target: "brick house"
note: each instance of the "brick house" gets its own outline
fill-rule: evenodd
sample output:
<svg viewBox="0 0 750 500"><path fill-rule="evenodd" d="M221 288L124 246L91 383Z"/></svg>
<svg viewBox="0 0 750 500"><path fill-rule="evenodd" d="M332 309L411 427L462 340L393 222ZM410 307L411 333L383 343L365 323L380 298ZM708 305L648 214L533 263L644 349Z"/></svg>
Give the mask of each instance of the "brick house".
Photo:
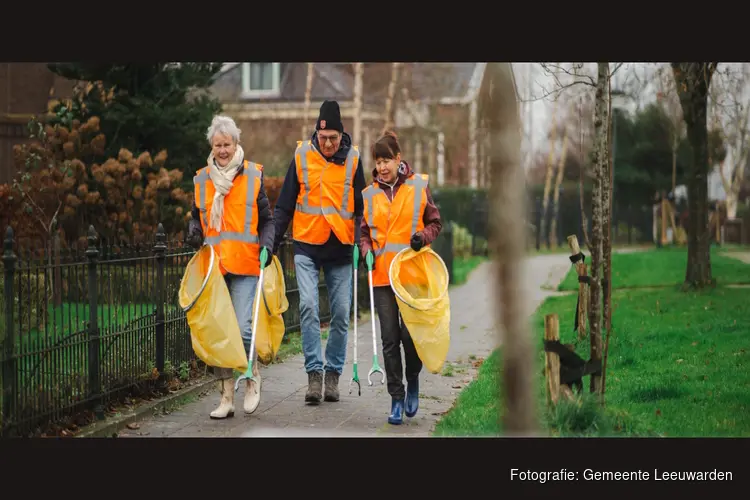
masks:
<svg viewBox="0 0 750 500"><path fill-rule="evenodd" d="M281 176L286 172L297 140L311 136L319 108L325 98L339 101L346 132L352 133L354 108L354 71L352 63L314 63L310 106L306 117L304 100L307 81L307 63L253 63L227 63L211 88L212 93L222 101L224 112L234 118L243 132L242 145L249 155L265 165L269 176ZM403 63L400 68L395 99L393 121L404 150L404 156L417 170L431 174L435 185L486 185L484 142L479 127L477 110L479 89L484 81L486 63ZM380 133L385 121L385 103L392 72L392 63L364 63L361 149L367 152ZM368 179L372 161L365 157L366 175Z"/></svg>
<svg viewBox="0 0 750 500"><path fill-rule="evenodd" d="M0 183L9 183L16 171L13 162L13 146L27 141L28 134L27 125L30 119L47 111L48 102L52 99L68 98L72 95L73 82L60 77L47 68L47 63L0 63Z"/></svg>

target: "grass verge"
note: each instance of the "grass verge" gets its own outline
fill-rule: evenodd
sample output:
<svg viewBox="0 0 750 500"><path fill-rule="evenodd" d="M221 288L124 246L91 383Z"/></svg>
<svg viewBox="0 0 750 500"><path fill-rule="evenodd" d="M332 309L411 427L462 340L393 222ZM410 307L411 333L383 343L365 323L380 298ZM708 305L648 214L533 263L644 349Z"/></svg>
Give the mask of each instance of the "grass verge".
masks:
<svg viewBox="0 0 750 500"><path fill-rule="evenodd" d="M621 288L654 287L667 287L681 285L684 280L687 261L687 249L678 247L671 247L632 253L612 254L612 289ZM712 273L718 284L743 283L750 283L750 266L736 259L719 254L719 250L712 248L711 257ZM560 291L578 290L577 274L571 265L570 270L558 287ZM590 263L590 258L587 254L587 263Z"/></svg>
<svg viewBox="0 0 750 500"><path fill-rule="evenodd" d="M533 318L533 330L536 341L536 399L545 433L558 436L630 436L709 437L750 436L750 331L750 294L746 289L717 288L712 290L685 293L675 290L639 290L617 291L613 293L613 327L607 377L607 406L603 411L590 397L562 404L552 411L546 408L543 381L543 319L545 314L559 313L562 343L576 343L572 327L576 296L551 297L544 302ZM483 363L476 379L459 396L454 407L436 426L435 435L492 435L503 434L498 418L498 375L502 355L498 349ZM588 338L575 347L582 358L588 358ZM584 390L589 386L586 376Z"/></svg>
<svg viewBox="0 0 750 500"><path fill-rule="evenodd" d="M453 265L453 269L454 283L450 286L458 286L464 284L468 279L469 274L480 264L488 259L483 256L471 256L469 257L459 257L454 260Z"/></svg>

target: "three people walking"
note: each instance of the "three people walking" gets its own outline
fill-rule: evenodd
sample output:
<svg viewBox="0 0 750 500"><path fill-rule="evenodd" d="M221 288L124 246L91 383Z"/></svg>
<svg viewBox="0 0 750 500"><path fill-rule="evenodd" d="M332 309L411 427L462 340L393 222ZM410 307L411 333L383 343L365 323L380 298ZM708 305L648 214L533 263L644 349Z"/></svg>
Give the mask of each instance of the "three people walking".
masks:
<svg viewBox="0 0 750 500"><path fill-rule="evenodd" d="M403 413L412 418L418 411L419 380L422 364L399 311L387 271L398 250L410 247L417 251L433 242L442 229L440 215L431 197L427 175L414 173L404 159L395 133L387 132L368 153L375 163L370 184L366 186L361 152L344 129L338 102L326 100L321 107L314 132L309 139L298 141L273 212L263 186L263 167L247 159L240 145L240 131L231 117L215 116L206 136L212 148L206 165L194 177L195 199L187 240L196 248L203 244L214 245L230 294L247 354L252 340L252 312L260 268L271 264L271 255L277 253L290 223L299 301L304 368L309 381L304 400L311 404L340 400L339 379L345 365L353 284L352 249L357 244L364 261L369 251L374 257L373 277L374 301L379 318L388 391L392 399L388 422L397 425L403 422ZM234 390L232 369L214 369L221 386L220 404L209 416L223 419L234 414ZM327 287L331 313L330 328L326 349L322 353L319 311L319 276L322 268ZM252 367L257 381L247 380L243 407L246 413L255 412L260 402L261 380L257 362ZM259 262L261 247L268 249L268 262ZM406 387L403 382L402 345L405 357Z"/></svg>

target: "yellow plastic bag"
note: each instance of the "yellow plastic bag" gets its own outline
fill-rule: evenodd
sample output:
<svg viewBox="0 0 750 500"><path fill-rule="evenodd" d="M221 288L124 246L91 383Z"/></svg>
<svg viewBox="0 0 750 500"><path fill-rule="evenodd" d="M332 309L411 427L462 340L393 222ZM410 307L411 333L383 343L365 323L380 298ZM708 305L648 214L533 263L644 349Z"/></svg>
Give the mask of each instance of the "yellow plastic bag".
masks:
<svg viewBox="0 0 750 500"><path fill-rule="evenodd" d="M285 326L282 314L288 309L289 304L286 295L285 282L282 267L278 257L274 255L271 265L264 270L260 308L258 315L258 323L254 328L256 339L256 351L261 363L267 365L275 358L284 336Z"/></svg>
<svg viewBox="0 0 750 500"><path fill-rule="evenodd" d="M192 346L197 356L209 366L235 369L239 371L245 371L247 367L247 360L238 323L229 292L219 268L218 256L210 245L204 245L188 263L180 286L178 298L180 307L185 311L191 331Z"/></svg>
<svg viewBox="0 0 750 500"><path fill-rule="evenodd" d="M392 261L389 271L391 287L394 291L402 318L415 345L417 353L426 368L433 373L437 373L441 370L447 356L450 343L450 302L448 293L449 276L443 260L430 247L424 247L418 253L409 248L398 253Z"/></svg>

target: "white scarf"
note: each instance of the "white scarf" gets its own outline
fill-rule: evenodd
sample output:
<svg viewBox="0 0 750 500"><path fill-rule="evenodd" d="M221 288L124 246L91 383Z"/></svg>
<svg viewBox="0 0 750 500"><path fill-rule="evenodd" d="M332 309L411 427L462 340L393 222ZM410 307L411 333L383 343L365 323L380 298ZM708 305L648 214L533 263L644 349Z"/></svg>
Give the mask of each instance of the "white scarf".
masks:
<svg viewBox="0 0 750 500"><path fill-rule="evenodd" d="M221 233L221 225L223 217L224 199L232 187L234 178L239 170L243 166L244 152L241 146L237 145L236 151L233 157L225 167L219 167L216 163L214 157L213 152L209 155L208 160L209 176L215 188L211 212L211 217L209 222L209 226Z"/></svg>

